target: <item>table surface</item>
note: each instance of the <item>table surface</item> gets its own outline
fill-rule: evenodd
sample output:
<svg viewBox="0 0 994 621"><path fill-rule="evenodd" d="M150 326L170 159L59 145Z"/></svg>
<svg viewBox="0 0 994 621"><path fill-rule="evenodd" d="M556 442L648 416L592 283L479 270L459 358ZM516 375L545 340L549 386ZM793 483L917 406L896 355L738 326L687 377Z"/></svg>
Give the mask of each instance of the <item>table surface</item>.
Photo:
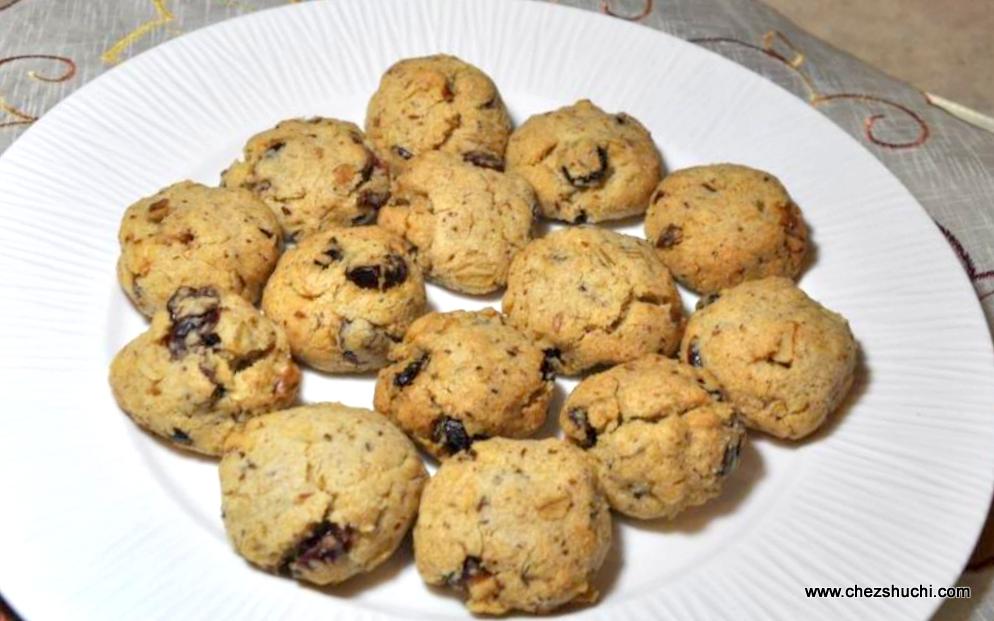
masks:
<svg viewBox="0 0 994 621"><path fill-rule="evenodd" d="M894 79L810 35L764 5L751 0L561 0L561 4L602 12L617 18L635 21L709 48L769 78L805 100L861 142L909 188L943 232L970 277L990 325L994 327L994 134L949 115L921 91ZM48 109L89 80L130 57L178 35L237 15L301 0L0 0L0 153ZM936 615L936 619L994 619L994 526L990 523L960 583L973 587L973 599L947 601ZM0 602L0 621L12 615Z"/></svg>

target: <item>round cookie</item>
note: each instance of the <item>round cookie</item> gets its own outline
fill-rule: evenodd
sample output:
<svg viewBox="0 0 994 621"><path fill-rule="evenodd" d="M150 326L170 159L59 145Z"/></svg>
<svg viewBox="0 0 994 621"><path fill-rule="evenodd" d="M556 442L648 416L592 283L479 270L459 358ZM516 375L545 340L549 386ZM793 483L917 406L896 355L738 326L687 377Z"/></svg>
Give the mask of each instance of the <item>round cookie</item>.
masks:
<svg viewBox="0 0 994 621"><path fill-rule="evenodd" d="M545 422L554 384L554 375L542 349L509 324L504 316L490 308L476 312L429 313L414 322L405 335L403 342L392 348L389 356L392 364L380 370L375 393L374 407L388 416L431 454L440 459L469 448L473 441L493 436L524 437L535 433Z"/></svg>
<svg viewBox="0 0 994 621"><path fill-rule="evenodd" d="M496 438L477 443L471 450L444 461L424 490L414 534L415 560L422 579L430 585L447 586L461 591L471 612L478 614L500 614L513 610L545 613L570 602L593 602L598 596L592 581L611 544L611 521L608 507L592 467L579 449L559 439L519 440Z"/></svg>
<svg viewBox="0 0 994 621"><path fill-rule="evenodd" d="M587 100L581 100L570 106L531 117L513 133L508 144L506 157L508 170L521 174L534 187L540 202L541 212L545 217L574 223L597 222L623 218L644 213L650 196L660 179L663 164L649 132L637 119L624 113L608 114Z"/></svg>
<svg viewBox="0 0 994 621"><path fill-rule="evenodd" d="M599 365L612 365L650 353L674 354L678 346L684 323L682 303L671 276L650 245L643 240L602 229L570 226L531 242L512 262L502 307L513 325L550 343L558 370L566 374L575 374Z"/></svg>
<svg viewBox="0 0 994 621"><path fill-rule="evenodd" d="M504 165L504 153L511 130L511 120L497 88L491 79L477 68L453 56L434 55L401 60L387 70L368 104L365 129L380 156L386 160L392 169L402 169L411 157L427 151L438 150L452 153L467 161L480 166L502 170Z"/></svg>
<svg viewBox="0 0 994 621"><path fill-rule="evenodd" d="M732 407L725 403L717 381L708 372L659 355L649 355L586 378L570 394L560 415L560 424L568 438L585 449L592 458L609 502L613 508L627 515L642 519L671 518L687 508L701 504L719 495L724 480L736 467L745 436L744 428Z"/></svg>
<svg viewBox="0 0 994 621"><path fill-rule="evenodd" d="M412 321L426 311L426 293L421 271L410 257L408 245L402 239L376 226L326 229L306 237L295 247L285 253L265 288L261 305L267 315L285 328L294 356L309 366L328 372L361 372L379 368L386 363L386 354L392 343L399 341Z"/></svg>
<svg viewBox="0 0 994 621"><path fill-rule="evenodd" d="M222 175L223 186L248 189L265 202L277 216L288 239L299 239L322 228L374 223L377 211L388 199L390 182L386 167L374 154L373 148L356 125L350 122L318 117L287 120L250 138L244 148L243 159L232 164Z"/></svg>
<svg viewBox="0 0 994 621"><path fill-rule="evenodd" d="M125 292L141 313L149 316L163 308L176 290L184 285L195 288L210 286L234 292L254 304L280 255L282 234L279 223L268 207L246 190L207 187L189 180L168 186L154 195L140 200L126 210L119 231L121 253L117 266L118 278Z"/></svg>
<svg viewBox="0 0 994 621"><path fill-rule="evenodd" d="M293 408L254 418L228 439L219 469L222 494L222 514L226 530L238 553L260 568L319 585L336 584L377 567L394 553L414 520L427 474L413 444L382 415L368 410L347 407L335 402Z"/></svg>
<svg viewBox="0 0 994 621"><path fill-rule="evenodd" d="M807 255L808 233L799 209L780 182L772 174L732 163L688 168L669 174L659 185L652 197L645 219L646 235L678 281L696 291L706 294L750 280L771 276L797 277Z"/></svg>
<svg viewBox="0 0 994 621"><path fill-rule="evenodd" d="M857 357L857 346L846 319L813 301L788 278L769 277L764 279L746 282L704 299L690 319L681 346L680 359L711 372L723 386L726 395L749 427L786 439L800 439L814 432L840 404L852 385Z"/></svg>
<svg viewBox="0 0 994 621"><path fill-rule="evenodd" d="M513 256L527 244L531 236L536 199L533 190L522 177L473 166L448 153L433 151L417 156L394 181L392 200L380 211L378 224L404 237L417 249L416 258L427 278L453 290L471 294L487 294L506 285L507 272Z"/></svg>
<svg viewBox="0 0 994 621"><path fill-rule="evenodd" d="M148 330L126 345L115 357L111 366L110 381L117 403L139 425L182 448L210 455L221 455L224 439L239 425L253 416L289 406L296 399L301 373L291 358L288 342L282 330L239 296L209 287L194 289L183 287L176 291L165 308L155 314Z"/></svg>

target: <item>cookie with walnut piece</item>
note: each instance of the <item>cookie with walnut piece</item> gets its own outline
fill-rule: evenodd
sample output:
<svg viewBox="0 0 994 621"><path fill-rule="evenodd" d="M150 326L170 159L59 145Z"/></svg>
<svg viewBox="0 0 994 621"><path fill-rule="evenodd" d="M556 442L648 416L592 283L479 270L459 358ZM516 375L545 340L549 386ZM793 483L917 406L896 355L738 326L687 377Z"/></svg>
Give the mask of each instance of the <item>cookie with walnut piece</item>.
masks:
<svg viewBox="0 0 994 621"><path fill-rule="evenodd" d="M422 579L430 585L451 587L461 592L470 611L477 614L501 614L514 610L537 613L548 612L569 603L595 601L598 594L593 582L612 542L611 515L594 471L581 450L559 439L519 440L496 438L476 443L472 449L445 460L424 490L414 534L415 560Z"/></svg>
<svg viewBox="0 0 994 621"><path fill-rule="evenodd" d="M262 303L264 313L286 329L293 355L306 364L322 371L345 373L373 370L385 365L388 348L400 340L411 322L426 311L426 293L421 271L411 257L409 245L402 239L377 226L325 229L309 236L284 254L265 288Z"/></svg>
<svg viewBox="0 0 994 621"><path fill-rule="evenodd" d="M296 240L325 227L370 224L376 221L377 210L388 200L390 182L385 165L376 156L371 145L357 126L349 122L325 118L288 119L250 138L245 146L242 159L233 163L221 176L224 187L244 188L252 192L268 205L279 220L287 238Z"/></svg>
<svg viewBox="0 0 994 621"><path fill-rule="evenodd" d="M262 569L320 585L336 584L377 567L393 554L413 522L427 473L411 441L384 417L374 412L333 403L322 403L275 412L253 419L228 439L219 469L222 493L222 515L228 535L238 553Z"/></svg>
<svg viewBox="0 0 994 621"><path fill-rule="evenodd" d="M208 287L197 289L183 287L176 291L164 309L155 314L148 330L126 345L115 357L111 366L110 381L117 403L140 426L166 439L177 447L210 455L219 455L226 437L238 426L254 416L291 405L296 397L300 380L300 371L291 359L289 346L284 331L238 295Z"/></svg>

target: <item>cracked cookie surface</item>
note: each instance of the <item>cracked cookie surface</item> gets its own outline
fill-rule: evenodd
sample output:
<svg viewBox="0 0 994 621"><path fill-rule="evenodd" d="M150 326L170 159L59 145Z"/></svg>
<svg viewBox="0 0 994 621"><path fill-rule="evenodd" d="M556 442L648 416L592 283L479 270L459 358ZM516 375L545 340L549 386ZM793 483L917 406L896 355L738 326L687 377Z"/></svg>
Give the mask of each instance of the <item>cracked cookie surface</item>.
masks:
<svg viewBox="0 0 994 621"><path fill-rule="evenodd" d="M704 299L701 307L690 318L681 345L680 359L694 366L706 368L718 379L733 406L738 410L747 426L784 439L800 439L816 431L843 401L853 382L858 350L847 320L810 298L788 278L770 277L744 283Z"/></svg>
<svg viewBox="0 0 994 621"><path fill-rule="evenodd" d="M531 187L521 176L486 169L469 164L452 154L434 151L417 156L394 181L392 199L380 212L378 224L402 236L417 249L415 257L428 279L454 290L472 294L486 294L503 287L506 283L508 269L513 256L527 244L531 237L535 196Z"/></svg>
<svg viewBox="0 0 994 621"><path fill-rule="evenodd" d="M378 88L369 102L366 115L365 130L380 155L395 172L403 169L411 157L427 151L438 150L449 152L475 165L502 170L504 165L504 153L511 130L511 121L503 101L493 81L479 69L453 56L436 55L401 60L389 68L382 77Z"/></svg>
<svg viewBox="0 0 994 621"><path fill-rule="evenodd" d="M421 578L430 585L447 586L461 591L471 612L479 614L500 614L513 610L529 612L547 612L570 602L594 602L598 593L592 581L610 548L612 535L610 513L594 471L581 450L559 439L519 440L496 438L476 443L472 449L446 460L425 488L414 533L415 559Z"/></svg>
<svg viewBox="0 0 994 621"><path fill-rule="evenodd" d="M148 330L126 345L115 357L111 366L110 381L117 403L140 426L166 439L178 447L210 455L220 455L225 438L240 424L254 416L291 405L297 396L301 373L291 359L288 342L282 330L239 296L209 287L195 289L183 287L171 297L166 308L155 314Z"/></svg>
<svg viewBox="0 0 994 621"><path fill-rule="evenodd" d="M148 316L163 308L170 297L181 286L199 287L212 286L234 292L255 304L280 255L282 234L279 223L268 207L246 190L208 187L194 182L185 181L171 185L129 207L124 214L118 234L121 252L117 266L118 278L123 289L139 311Z"/></svg>
<svg viewBox="0 0 994 621"><path fill-rule="evenodd" d="M414 520L427 473L411 441L379 413L326 402L285 410L254 418L228 439L219 469L222 493L222 513L226 530L238 553L260 568L321 585L336 584L377 567L394 553Z"/></svg>
<svg viewBox="0 0 994 621"><path fill-rule="evenodd" d="M688 168L671 173L661 182L653 194L645 219L646 235L678 281L697 292L708 294L749 280L770 276L796 277L800 272L807 254L808 233L799 209L778 179L767 172L733 164L718 164Z"/></svg>
<svg viewBox="0 0 994 621"><path fill-rule="evenodd" d="M474 441L494 436L525 437L537 431L545 421L552 394L554 377L542 349L508 323L505 317L491 308L476 312L429 313L411 324L404 338L389 354L392 363L380 370L374 400L376 410L385 413L417 442L438 459L469 448Z"/></svg>
<svg viewBox="0 0 994 621"><path fill-rule="evenodd" d="M560 415L560 424L568 438L586 451L592 458L609 502L613 508L625 514L642 519L671 518L687 508L702 504L720 493L724 479L734 471L745 437L744 428L731 406L723 401L719 385L710 372L658 355L649 355L585 378L570 394Z"/></svg>
<svg viewBox="0 0 994 621"><path fill-rule="evenodd" d="M507 149L507 169L525 177L537 192L543 216L572 223L595 222L624 218L645 212L650 195L660 180L662 165L660 156L647 129L636 119L624 113L608 114L587 100L580 100L573 105L531 117L512 134Z"/></svg>
<svg viewBox="0 0 994 621"><path fill-rule="evenodd" d="M682 303L671 276L651 246L643 240L606 230L589 227L569 227L532 241L512 262L503 307L512 324L528 334L549 342L554 351L556 369L565 374L575 374L599 365L617 364L650 353L674 354L678 346L684 323Z"/></svg>
<svg viewBox="0 0 994 621"><path fill-rule="evenodd" d="M367 224L375 223L377 211L389 198L389 178L385 165L376 156L371 145L356 125L345 121L318 117L309 119L292 119L281 122L274 127L250 138L244 148L242 159L233 163L222 175L223 186L247 189L264 201L278 218L287 238L296 240L325 227Z"/></svg>
<svg viewBox="0 0 994 621"><path fill-rule="evenodd" d="M284 254L265 288L262 304L265 314L285 328L294 357L318 370L346 373L373 370L385 365L388 348L400 340L410 323L426 311L426 296L422 273L410 256L410 247L404 240L377 226L326 229L310 236Z"/></svg>

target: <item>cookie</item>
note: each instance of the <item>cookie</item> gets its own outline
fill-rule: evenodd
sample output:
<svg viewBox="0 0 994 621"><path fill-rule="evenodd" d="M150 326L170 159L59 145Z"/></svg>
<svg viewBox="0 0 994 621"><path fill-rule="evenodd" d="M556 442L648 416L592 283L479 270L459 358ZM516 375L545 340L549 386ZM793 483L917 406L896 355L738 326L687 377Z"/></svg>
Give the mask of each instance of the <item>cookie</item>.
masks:
<svg viewBox="0 0 994 621"><path fill-rule="evenodd" d="M505 286L511 258L530 241L536 197L528 183L520 176L481 168L464 162L458 156L434 150L415 157L394 182L392 200L380 211L378 224L404 237L417 249L416 258L427 278L450 289L471 294L487 294Z"/></svg>
<svg viewBox="0 0 994 621"><path fill-rule="evenodd" d="M426 310L426 292L421 272L410 256L408 243L377 226L326 229L305 238L295 247L285 253L265 288L262 303L265 314L285 328L294 357L319 370L342 373L365 372L385 365L387 351L392 343L400 341L409 324Z"/></svg>
<svg viewBox="0 0 994 621"><path fill-rule="evenodd" d="M425 488L414 533L416 567L426 584L451 587L461 592L470 611L477 614L500 614L513 610L528 612L547 612L570 602L593 602L598 595L592 581L603 562L611 543L611 515L593 470L582 451L559 439L519 440L496 438L474 444L473 449L446 460Z"/></svg>
<svg viewBox="0 0 994 621"><path fill-rule="evenodd" d="M586 450L593 460L610 505L621 513L641 519L672 518L687 508L701 504L719 495L724 480L735 469L745 437L744 428L732 407L724 402L720 387L714 377L706 371L654 354L628 362L584 379L569 396L560 415L560 425L569 439Z"/></svg>
<svg viewBox="0 0 994 621"><path fill-rule="evenodd" d="M575 374L599 365L611 365L652 353L674 354L678 346L684 323L682 304L670 274L650 245L643 240L606 230L589 227L569 227L531 242L512 262L503 307L512 324L527 333L550 343L558 370L566 374Z"/></svg>
<svg viewBox="0 0 994 621"><path fill-rule="evenodd" d="M222 173L222 184L227 187L248 189L267 204L280 221L286 237L294 241L326 227L375 223L377 211L388 200L390 182L386 167L374 154L373 148L356 125L349 122L325 118L287 120L250 138L244 148L243 157Z"/></svg>
<svg viewBox="0 0 994 621"><path fill-rule="evenodd" d="M653 190L660 181L662 161L649 132L638 120L624 113L608 114L587 100L580 100L573 105L531 117L513 133L508 144L506 157L508 170L521 174L535 188L544 217L575 223L598 222L623 218L644 213Z"/></svg>
<svg viewBox="0 0 994 621"><path fill-rule="evenodd" d="M771 276L797 277L802 268L808 249L808 233L799 209L780 182L767 172L733 164L720 164L688 168L669 174L654 192L645 220L646 235L678 281L693 290L706 294L750 280Z"/></svg>
<svg viewBox="0 0 994 621"><path fill-rule="evenodd" d="M136 423L181 448L209 455L220 455L225 438L239 425L252 417L291 405L297 396L301 373L291 358L288 342L282 330L239 296L210 287L196 289L182 287L173 294L165 308L154 315L148 330L126 345L115 357L111 366L110 381L117 403Z"/></svg>
<svg viewBox="0 0 994 621"><path fill-rule="evenodd" d="M401 60L388 69L368 104L365 125L366 132L382 158L387 161L392 169L401 170L413 156L428 151L438 150L448 152L476 165L501 170L504 164L504 153L511 130L511 120L497 88L491 79L479 69L453 56L435 55Z"/></svg>
<svg viewBox="0 0 994 621"><path fill-rule="evenodd" d="M415 321L405 334L403 342L394 347L389 354L392 364L380 370L375 393L375 409L385 414L435 457L441 458L469 448L473 441L493 436L524 437L535 433L544 424L552 394L554 375L542 349L509 324L504 316L490 308L476 312L430 313Z"/></svg>
<svg viewBox="0 0 994 621"><path fill-rule="evenodd" d="M255 304L280 255L282 234L279 223L268 207L246 190L209 187L185 180L167 187L152 196L140 200L126 210L119 231L121 253L117 266L118 278L125 292L139 311L149 317L163 308L177 289L184 286L195 288L210 286L233 292Z"/></svg>
<svg viewBox="0 0 994 621"><path fill-rule="evenodd" d="M254 418L228 439L219 469L222 494L222 515L227 532L237 552L259 568L320 585L336 584L377 567L393 554L414 520L427 474L413 444L380 413L326 402L277 412Z"/></svg>
<svg viewBox="0 0 994 621"><path fill-rule="evenodd" d="M815 432L842 402L852 385L857 358L857 345L846 320L840 315L825 308L810 298L788 278L770 277L744 283L704 299L690 319L681 345L680 358L691 365L709 370L722 385L733 406L738 410L747 426L783 439L800 439Z"/></svg>

